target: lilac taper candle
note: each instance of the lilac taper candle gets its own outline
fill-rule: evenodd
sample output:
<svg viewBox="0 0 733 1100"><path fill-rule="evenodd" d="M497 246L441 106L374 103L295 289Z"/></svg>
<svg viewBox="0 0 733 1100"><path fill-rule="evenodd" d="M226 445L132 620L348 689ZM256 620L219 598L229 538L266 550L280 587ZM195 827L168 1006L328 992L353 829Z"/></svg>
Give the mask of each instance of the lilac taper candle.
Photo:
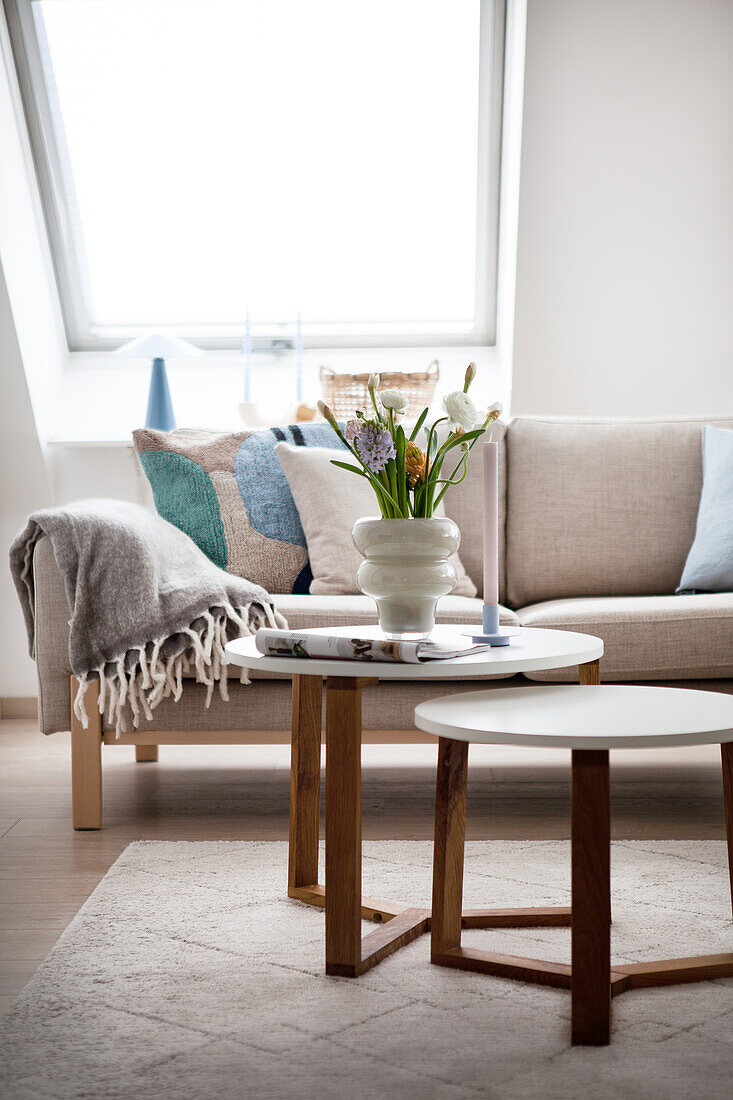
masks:
<svg viewBox="0 0 733 1100"><path fill-rule="evenodd" d="M249 308L247 308L246 315L245 330L242 342L241 351L244 362L243 395L244 402L251 402L251 375L252 343Z"/></svg>
<svg viewBox="0 0 733 1100"><path fill-rule="evenodd" d="M297 314L296 334L294 343L295 359L296 381L296 399L299 404L303 401L303 362L304 344L302 332L301 319L300 310Z"/></svg>
<svg viewBox="0 0 733 1100"><path fill-rule="evenodd" d="M483 483L484 495L483 518L483 597L485 605L499 605L498 578L498 444L493 442L483 443Z"/></svg>

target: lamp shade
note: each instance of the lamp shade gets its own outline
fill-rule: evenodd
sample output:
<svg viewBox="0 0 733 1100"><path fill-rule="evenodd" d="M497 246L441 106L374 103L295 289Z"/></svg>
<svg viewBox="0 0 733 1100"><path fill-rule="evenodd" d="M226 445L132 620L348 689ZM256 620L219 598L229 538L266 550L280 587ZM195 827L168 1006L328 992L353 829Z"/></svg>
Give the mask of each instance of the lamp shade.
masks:
<svg viewBox="0 0 733 1100"><path fill-rule="evenodd" d="M201 350L185 340L161 334L151 334L135 339L122 346L114 353L126 357L152 359L151 379L145 423L146 427L164 431L172 431L176 424L166 372L165 359L198 356L204 354Z"/></svg>
<svg viewBox="0 0 733 1100"><path fill-rule="evenodd" d="M161 334L150 334L132 340L116 350L115 354L127 357L155 359L178 358L204 355L203 351L187 341L179 338Z"/></svg>

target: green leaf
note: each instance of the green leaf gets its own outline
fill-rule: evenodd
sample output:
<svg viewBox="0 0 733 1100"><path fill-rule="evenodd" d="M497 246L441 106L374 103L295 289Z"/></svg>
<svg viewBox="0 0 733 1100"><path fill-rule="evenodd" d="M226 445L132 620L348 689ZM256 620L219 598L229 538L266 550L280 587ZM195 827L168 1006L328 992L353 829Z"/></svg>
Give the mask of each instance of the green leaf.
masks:
<svg viewBox="0 0 733 1100"><path fill-rule="evenodd" d="M438 448L438 440L437 435L434 431L434 428L431 428L428 436L427 447L427 460L428 466L433 462Z"/></svg>
<svg viewBox="0 0 733 1100"><path fill-rule="evenodd" d="M368 475L364 470L339 460L330 460L331 464L344 469L354 472L360 476L368 479Z"/></svg>
<svg viewBox="0 0 733 1100"><path fill-rule="evenodd" d="M425 408L417 420L409 437L410 441L414 441L428 414L429 409Z"/></svg>
<svg viewBox="0 0 733 1100"><path fill-rule="evenodd" d="M397 426L395 433L395 444L396 454L395 465L396 469L397 493L396 493L402 515L406 516L408 510L407 505L406 471L405 464L406 440L404 430L401 426Z"/></svg>
<svg viewBox="0 0 733 1100"><path fill-rule="evenodd" d="M485 430L482 428L481 428L468 431L443 445L447 449L477 439L482 435L483 435Z"/></svg>

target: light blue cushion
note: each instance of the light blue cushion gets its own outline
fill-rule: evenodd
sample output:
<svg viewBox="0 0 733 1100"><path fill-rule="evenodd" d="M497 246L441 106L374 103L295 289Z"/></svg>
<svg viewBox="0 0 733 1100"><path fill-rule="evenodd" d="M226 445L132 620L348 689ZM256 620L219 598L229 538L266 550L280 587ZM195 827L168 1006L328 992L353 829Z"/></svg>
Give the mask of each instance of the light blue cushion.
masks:
<svg viewBox="0 0 733 1100"><path fill-rule="evenodd" d="M698 513L695 537L686 562L677 592L733 592L733 430L705 427L703 439L703 485Z"/></svg>

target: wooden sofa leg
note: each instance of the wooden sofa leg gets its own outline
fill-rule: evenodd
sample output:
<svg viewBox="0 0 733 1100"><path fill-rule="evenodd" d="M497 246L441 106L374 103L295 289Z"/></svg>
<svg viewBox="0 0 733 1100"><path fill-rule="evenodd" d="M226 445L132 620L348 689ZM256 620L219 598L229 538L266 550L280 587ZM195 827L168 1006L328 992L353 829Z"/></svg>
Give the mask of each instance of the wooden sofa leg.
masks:
<svg viewBox="0 0 733 1100"><path fill-rule="evenodd" d="M143 744L135 746L135 758L137 763L146 762L157 762L159 757L159 750L158 745L151 745Z"/></svg>
<svg viewBox="0 0 733 1100"><path fill-rule="evenodd" d="M99 687L95 682L89 685L84 699L89 719L88 729L84 729L74 714L73 705L78 687L76 679L71 677L71 760L72 782L72 817L74 830L98 830L102 828L102 775L101 758L102 738L101 719L97 707Z"/></svg>

